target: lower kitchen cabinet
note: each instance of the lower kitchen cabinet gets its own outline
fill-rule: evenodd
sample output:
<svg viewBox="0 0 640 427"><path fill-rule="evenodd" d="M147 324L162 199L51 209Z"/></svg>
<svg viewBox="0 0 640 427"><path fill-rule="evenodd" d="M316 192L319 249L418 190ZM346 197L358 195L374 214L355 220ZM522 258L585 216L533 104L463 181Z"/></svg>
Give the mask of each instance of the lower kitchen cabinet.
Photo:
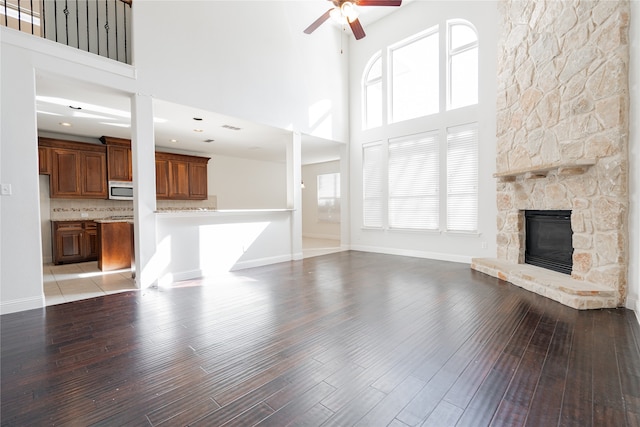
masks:
<svg viewBox="0 0 640 427"><path fill-rule="evenodd" d="M98 248L97 229L95 221L52 221L53 235L53 264L73 263L97 260Z"/></svg>
<svg viewBox="0 0 640 427"><path fill-rule="evenodd" d="M133 236L133 224L126 222L102 221L98 220L98 269L102 271L107 271L130 268L132 264Z"/></svg>

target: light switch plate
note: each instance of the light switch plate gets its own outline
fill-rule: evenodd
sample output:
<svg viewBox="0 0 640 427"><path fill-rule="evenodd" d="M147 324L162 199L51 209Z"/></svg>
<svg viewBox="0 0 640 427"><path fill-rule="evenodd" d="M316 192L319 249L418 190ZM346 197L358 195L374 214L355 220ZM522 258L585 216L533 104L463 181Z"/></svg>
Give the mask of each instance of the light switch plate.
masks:
<svg viewBox="0 0 640 427"><path fill-rule="evenodd" d="M1 195L5 196L6 195L11 195L12 193L12 189L11 184L1 184Z"/></svg>

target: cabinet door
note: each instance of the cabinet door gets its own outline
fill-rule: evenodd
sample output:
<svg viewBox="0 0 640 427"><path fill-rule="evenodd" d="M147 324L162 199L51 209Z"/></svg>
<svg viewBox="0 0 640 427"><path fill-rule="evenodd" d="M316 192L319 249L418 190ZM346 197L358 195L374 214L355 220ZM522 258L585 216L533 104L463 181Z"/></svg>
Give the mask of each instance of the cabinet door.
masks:
<svg viewBox="0 0 640 427"><path fill-rule="evenodd" d="M81 173L80 160L80 153L74 150L58 149L53 149L52 154L52 174L50 182L50 194L52 198L81 197L80 175Z"/></svg>
<svg viewBox="0 0 640 427"><path fill-rule="evenodd" d="M52 166L51 153L51 149L47 147L40 147L39 145L38 150L39 174L50 175Z"/></svg>
<svg viewBox="0 0 640 427"><path fill-rule="evenodd" d="M169 197L173 199L189 199L189 163L185 161L171 160L169 163Z"/></svg>
<svg viewBox="0 0 640 427"><path fill-rule="evenodd" d="M131 149L126 147L118 146L108 146L107 150L108 164L108 180L113 181L132 181Z"/></svg>
<svg viewBox="0 0 640 427"><path fill-rule="evenodd" d="M53 260L56 265L64 262L75 262L83 260L84 256L83 251L83 231L82 222L54 222L54 247Z"/></svg>
<svg viewBox="0 0 640 427"><path fill-rule="evenodd" d="M98 198L106 199L108 194L106 176L106 156L104 153L96 152L82 152L81 154L82 170L81 193L83 197Z"/></svg>
<svg viewBox="0 0 640 427"><path fill-rule="evenodd" d="M169 164L168 160L160 160L156 159L155 164L156 186L156 197L160 199L165 199L169 197Z"/></svg>
<svg viewBox="0 0 640 427"><path fill-rule="evenodd" d="M203 200L207 198L208 194L207 187L207 163L189 163L189 194L191 199L199 199Z"/></svg>
<svg viewBox="0 0 640 427"><path fill-rule="evenodd" d="M90 261L97 260L98 254L98 248L97 227L95 222L91 221L87 221L84 223L83 246L83 256L86 261Z"/></svg>

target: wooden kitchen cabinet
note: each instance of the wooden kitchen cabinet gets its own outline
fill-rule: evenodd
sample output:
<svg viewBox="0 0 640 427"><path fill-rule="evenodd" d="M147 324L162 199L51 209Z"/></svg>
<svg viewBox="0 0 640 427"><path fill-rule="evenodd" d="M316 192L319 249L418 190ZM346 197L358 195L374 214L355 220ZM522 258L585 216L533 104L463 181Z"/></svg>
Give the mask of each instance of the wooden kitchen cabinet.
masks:
<svg viewBox="0 0 640 427"><path fill-rule="evenodd" d="M107 146L107 175L108 181L125 181L129 182L133 180L132 169L132 159L131 144L130 140L126 139L103 136L99 139Z"/></svg>
<svg viewBox="0 0 640 427"><path fill-rule="evenodd" d="M169 199L169 161L165 159L158 159L156 156L155 164L156 186L156 197L159 199Z"/></svg>
<svg viewBox="0 0 640 427"><path fill-rule="evenodd" d="M51 148L47 147L38 146L38 156L39 170L39 174L50 175L52 166L51 155Z"/></svg>
<svg viewBox="0 0 640 427"><path fill-rule="evenodd" d="M156 195L158 199L171 200L206 200L208 196L207 185L207 164L210 158L202 157L160 152L156 152Z"/></svg>
<svg viewBox="0 0 640 427"><path fill-rule="evenodd" d="M207 163L197 162L199 163L193 162L189 164L189 196L193 199L205 199L208 197L207 176Z"/></svg>
<svg viewBox="0 0 640 427"><path fill-rule="evenodd" d="M54 264L70 263L78 262L93 261L97 259L98 248L97 231L96 225L94 221L52 221L53 235L53 260Z"/></svg>
<svg viewBox="0 0 640 427"><path fill-rule="evenodd" d="M106 152L105 147L99 145L57 140L46 138L39 138L40 147L48 149L51 159L50 198L85 198L106 199L108 194L106 177Z"/></svg>
<svg viewBox="0 0 640 427"><path fill-rule="evenodd" d="M130 268L132 264L133 236L133 228L131 223L122 221L99 221L97 225L98 227L98 269L102 271L109 271Z"/></svg>
<svg viewBox="0 0 640 427"><path fill-rule="evenodd" d="M189 174L189 162L178 160L170 160L169 165L169 197L172 199L188 199L190 194L189 187L190 189Z"/></svg>

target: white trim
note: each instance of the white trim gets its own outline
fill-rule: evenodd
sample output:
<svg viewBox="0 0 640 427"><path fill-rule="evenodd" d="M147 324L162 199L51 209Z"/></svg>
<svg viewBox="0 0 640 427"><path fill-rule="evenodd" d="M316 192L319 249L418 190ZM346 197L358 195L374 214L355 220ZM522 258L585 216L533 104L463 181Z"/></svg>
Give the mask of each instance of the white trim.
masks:
<svg viewBox="0 0 640 427"><path fill-rule="evenodd" d="M0 303L0 313L1 315L13 313L28 310L42 308L46 306L44 294L42 294L38 297L25 298L7 301Z"/></svg>
<svg viewBox="0 0 640 427"><path fill-rule="evenodd" d="M444 261L454 262L458 263L471 264L472 256L466 256L433 252L392 248L368 246L366 245L351 245L350 250L378 253L392 255L396 255Z"/></svg>
<svg viewBox="0 0 640 427"><path fill-rule="evenodd" d="M244 269L263 266L273 264L284 262L288 262L297 259L302 259L302 253L297 253L290 255L284 255L269 257L255 259L246 261L242 261L238 262L232 267L230 271L236 271Z"/></svg>
<svg viewBox="0 0 640 427"><path fill-rule="evenodd" d="M326 240L334 240L339 243L341 239L339 235L331 234L311 233L303 233L302 237L305 238L325 239Z"/></svg>

